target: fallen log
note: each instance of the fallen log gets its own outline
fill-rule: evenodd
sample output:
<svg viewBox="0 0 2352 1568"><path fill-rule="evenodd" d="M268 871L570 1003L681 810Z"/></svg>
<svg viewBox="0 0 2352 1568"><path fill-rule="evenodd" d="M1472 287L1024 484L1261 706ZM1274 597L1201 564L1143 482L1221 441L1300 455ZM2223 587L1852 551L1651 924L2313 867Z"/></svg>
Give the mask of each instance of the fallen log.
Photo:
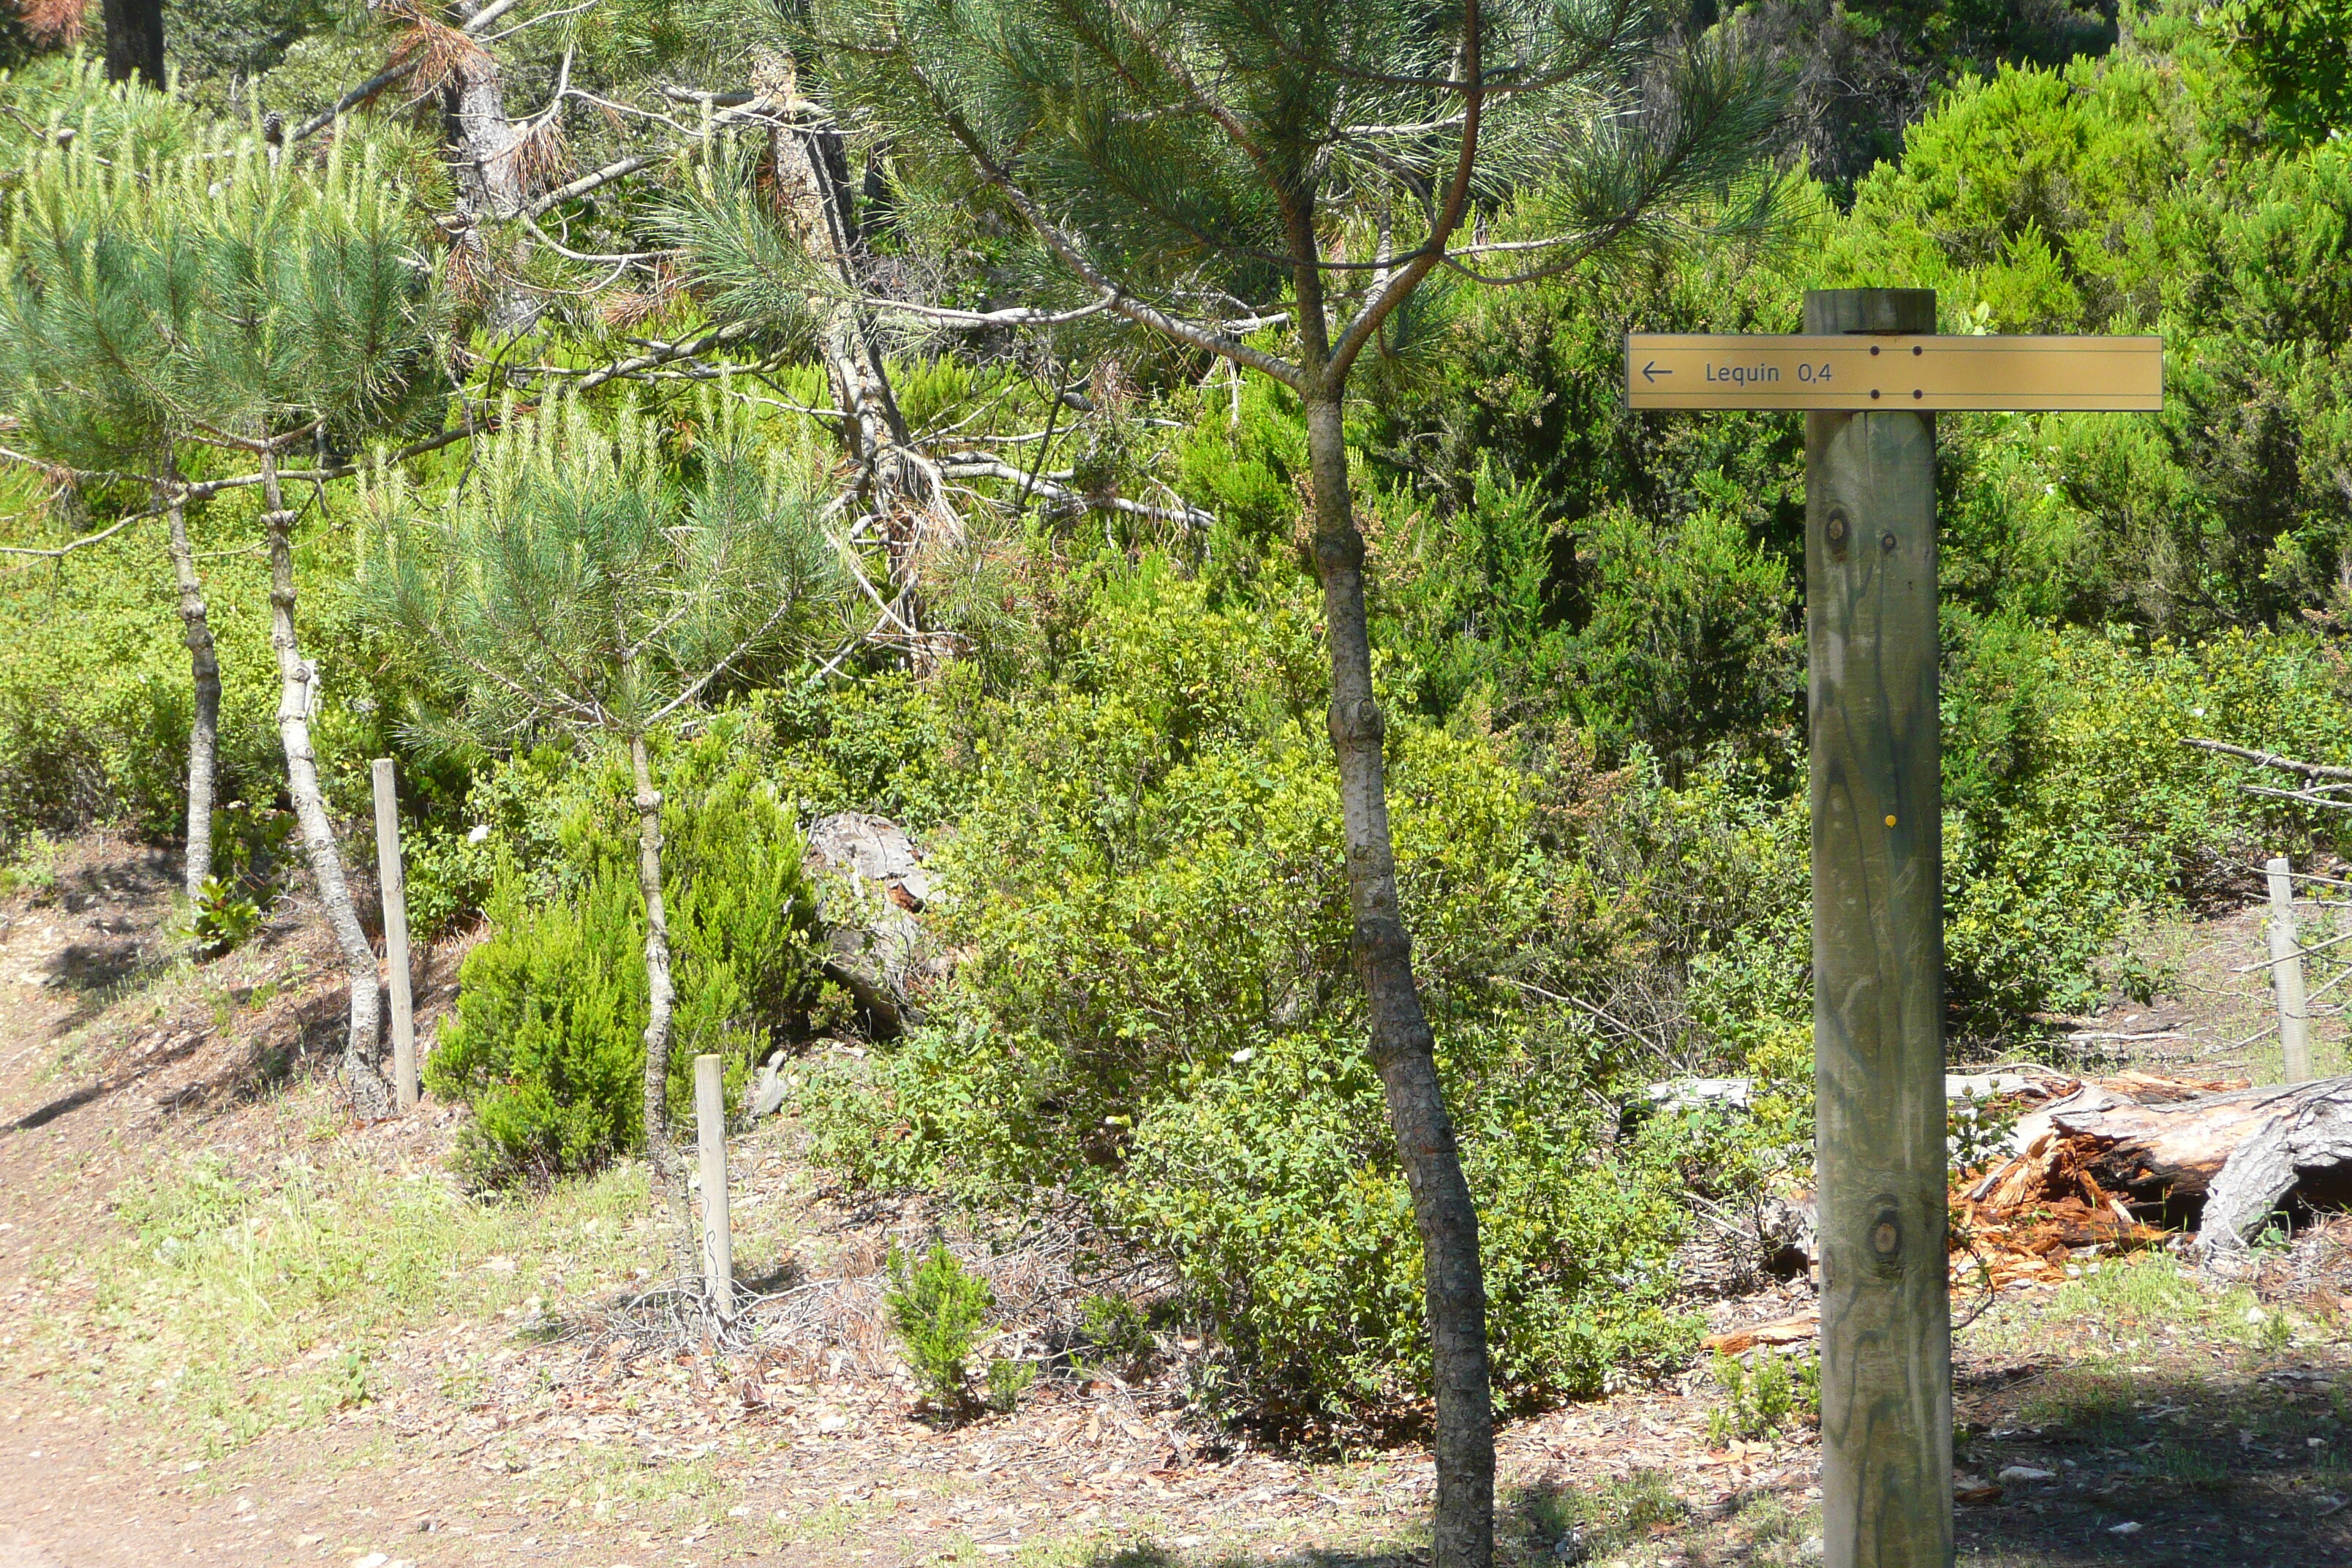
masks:
<svg viewBox="0 0 2352 1568"><path fill-rule="evenodd" d="M1968 1198L2003 1209L2060 1194L2041 1190L2046 1182L2063 1180L2070 1194L2080 1189L2082 1177L2142 1209L2201 1209L2200 1247L2208 1253L2239 1247L2292 1192L2320 1202L2338 1199L2352 1190L2352 1076L2147 1102L2117 1088L2092 1083L2021 1120L2014 1137L2021 1152L1969 1189Z"/></svg>

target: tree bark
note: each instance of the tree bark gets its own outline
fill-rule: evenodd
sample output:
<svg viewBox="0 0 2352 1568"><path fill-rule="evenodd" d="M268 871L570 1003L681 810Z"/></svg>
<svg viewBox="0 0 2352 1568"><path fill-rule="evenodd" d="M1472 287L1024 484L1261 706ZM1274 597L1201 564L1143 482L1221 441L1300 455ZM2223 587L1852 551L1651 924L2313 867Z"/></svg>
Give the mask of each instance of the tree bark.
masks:
<svg viewBox="0 0 2352 1568"><path fill-rule="evenodd" d="M122 81L135 75L148 86L161 90L166 82L163 0L103 0L106 74L110 81Z"/></svg>
<svg viewBox="0 0 2352 1568"><path fill-rule="evenodd" d="M1313 488L1315 559L1322 584L1333 687L1327 725L1338 759L1352 921L1351 953L1369 1006L1371 1048L1411 1192L1424 1256L1424 1292L1431 1335L1436 1409L1434 1568L1487 1568L1493 1558L1494 1436L1478 1221L1436 1069L1433 1037L1416 991L1408 931L1402 920L1384 787L1383 720L1373 691L1362 570L1365 545L1353 520L1339 395L1333 389L1305 403Z"/></svg>
<svg viewBox="0 0 2352 1568"><path fill-rule="evenodd" d="M168 505L169 547L184 627L184 641L191 658L194 705L188 758L187 817L184 878L185 892L193 907L212 872L212 835L221 684L217 658L186 529L184 500L176 497Z"/></svg>
<svg viewBox="0 0 2352 1568"><path fill-rule="evenodd" d="M657 1208L667 1207L674 1222L674 1246L683 1258L692 1250L692 1225L684 1173L667 1121L667 1072L675 998L662 888L661 795L654 788L644 736L634 733L629 741L640 826L638 872L646 917L646 952L649 1006L643 1084L644 1116L652 1198Z"/></svg>
<svg viewBox="0 0 2352 1568"><path fill-rule="evenodd" d="M315 671L302 658L297 636L290 533L296 514L285 507L273 451L263 450L261 459L271 581L272 640L282 684L278 722L288 767L289 792L325 917L343 955L349 982L349 1027L340 1074L356 1115L368 1121L394 1115L394 1097L380 1066L381 1002L377 958L359 921L320 786L308 723L314 699Z"/></svg>
<svg viewBox="0 0 2352 1568"><path fill-rule="evenodd" d="M2340 1200L2347 1195L2347 1170L2352 1170L2352 1078L2305 1081L2273 1095L2268 1119L2231 1152L2209 1188L2200 1228L2200 1248L2208 1258L2240 1251L2289 1194L2299 1190Z"/></svg>
<svg viewBox="0 0 2352 1568"><path fill-rule="evenodd" d="M451 241L463 267L478 274L488 325L501 333L528 331L540 312L537 298L513 283L493 258L488 226L522 212L526 200L521 134L504 110L502 79L495 58L487 48L467 40L440 93L444 139L451 172L457 231Z"/></svg>
<svg viewBox="0 0 2352 1568"><path fill-rule="evenodd" d="M786 230L814 261L836 276L853 294L863 289L855 266L861 241L850 188L845 146L837 127L819 120L816 106L799 97L791 60L764 60L754 75L754 87L786 102L786 122L772 129L771 148L777 206ZM882 477L887 453L909 441L903 416L896 404L870 310L853 302L823 293L808 300L819 321L819 343L840 407L849 415L845 433L861 467L861 499Z"/></svg>

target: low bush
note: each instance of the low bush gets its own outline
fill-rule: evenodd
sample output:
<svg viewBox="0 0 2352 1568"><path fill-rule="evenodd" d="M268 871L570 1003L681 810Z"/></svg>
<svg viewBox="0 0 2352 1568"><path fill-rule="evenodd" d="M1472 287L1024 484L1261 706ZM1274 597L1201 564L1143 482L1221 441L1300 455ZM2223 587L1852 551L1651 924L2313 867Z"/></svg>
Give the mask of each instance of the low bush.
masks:
<svg viewBox="0 0 2352 1568"><path fill-rule="evenodd" d="M1239 1392L1263 1415L1299 1427L1385 1419L1427 1374L1420 1246L1350 973L1338 804L1305 619L1289 605L1214 605L1199 584L1151 567L1105 587L1057 690L976 713L977 793L940 858L950 889L947 931L966 955L941 1016L851 1070L820 1076L806 1102L824 1154L871 1184L939 1184L1000 1205L1047 1185L1081 1195L1106 1228L1170 1260L1191 1310L1237 1352ZM1393 721L1391 787L1400 878L1472 1185L1481 1202L1500 1393L1518 1402L1600 1389L1614 1366L1673 1354L1688 1332L1663 1306L1683 1221L1671 1202L1672 1164L1613 1144L1613 1116L1598 1106L1617 1064L1568 1014L1502 979L1548 921L1559 869L1535 847L1521 783L1488 738Z"/></svg>
<svg viewBox="0 0 2352 1568"><path fill-rule="evenodd" d="M635 867L635 845L613 812L600 821L584 791L567 831L569 868L522 867L509 846L494 874L488 911L494 934L469 952L461 970L457 1006L425 1070L428 1089L473 1107L460 1156L474 1179L492 1186L594 1169L642 1145L643 1033L647 1020L644 909ZM708 1051L723 1055L730 1104L772 1042L789 1033L820 985L813 896L802 868L803 845L789 809L750 768L723 764L724 746L684 747L665 767L666 903L677 995L669 1103L690 1107L690 1058Z"/></svg>
<svg viewBox="0 0 2352 1568"><path fill-rule="evenodd" d="M923 1396L944 1413L956 1414L968 1404L968 1363L994 1299L984 1280L967 1271L942 1242L919 1260L893 1242L887 1264L891 1283L885 1300ZM1011 1364L1000 1362L990 1369L991 1394L1002 1392L1007 1409L1021 1389L1015 1373L1000 1373L996 1368Z"/></svg>

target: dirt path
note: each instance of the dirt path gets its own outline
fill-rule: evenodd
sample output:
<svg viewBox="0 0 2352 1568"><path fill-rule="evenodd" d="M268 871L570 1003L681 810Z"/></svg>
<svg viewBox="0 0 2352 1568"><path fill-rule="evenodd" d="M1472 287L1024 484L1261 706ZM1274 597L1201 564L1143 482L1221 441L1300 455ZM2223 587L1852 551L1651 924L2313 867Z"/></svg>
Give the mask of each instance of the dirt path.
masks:
<svg viewBox="0 0 2352 1568"><path fill-rule="evenodd" d="M169 868L131 846L74 845L49 895L0 913L0 1567L142 1568L174 1563L439 1564L558 1563L591 1568L883 1568L1004 1563L1034 1568L1400 1568L1415 1562L1433 1474L1411 1447L1329 1461L1262 1449L1199 1418L1181 1371L1048 1378L1003 1414L939 1431L922 1420L881 1323L876 1272L887 1239L919 1231L921 1214L828 1197L788 1128L770 1123L733 1143L740 1258L774 1292L757 1352L716 1357L620 1312L661 1252L632 1173L500 1206L461 1202L446 1175L456 1117L443 1110L362 1131L340 1118L321 1079L341 1015L325 958L291 918L227 961L174 969L158 940ZM1962 1334L1958 1352L1963 1563L2352 1563L2352 1382L2336 1290L2352 1290L2343 1252L2325 1231L2266 1263L2256 1290L2210 1289L2160 1257L2004 1298ZM1512 1423L1501 1436L1507 1568L1584 1558L1634 1568L1798 1568L1819 1552L1813 1435L1797 1421L1724 1448L1708 1441L1713 1374L1697 1365L1675 1382ZM2114 1032L2189 1034L2146 1047L2197 1053L2249 999L2228 972L2259 934L2231 926L2184 945L2181 973L2226 1000L2114 1011ZM990 1260L1001 1303L1050 1294L1067 1261L1048 1247ZM1802 1281L1708 1307L1718 1326L1782 1317L1810 1299ZM428 1008L446 1002L452 965L445 954L423 991Z"/></svg>

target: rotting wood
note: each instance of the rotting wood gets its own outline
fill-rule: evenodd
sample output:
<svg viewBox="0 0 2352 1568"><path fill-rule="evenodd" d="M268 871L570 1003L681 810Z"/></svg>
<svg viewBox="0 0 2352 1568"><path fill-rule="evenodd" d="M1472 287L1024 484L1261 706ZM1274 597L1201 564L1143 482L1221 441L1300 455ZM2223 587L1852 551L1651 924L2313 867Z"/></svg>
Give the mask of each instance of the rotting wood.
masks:
<svg viewBox="0 0 2352 1568"><path fill-rule="evenodd" d="M2239 1247L2291 1193L2330 1200L2352 1186L2352 1078L2338 1077L2292 1085L2249 1088L2153 1101L2109 1086L2089 1084L2021 1120L2016 1135L2021 1152L1967 1189L1967 1200L1996 1210L2084 1193L2113 1194L2142 1211L2201 1205L2200 1247L2209 1255Z"/></svg>
<svg viewBox="0 0 2352 1568"><path fill-rule="evenodd" d="M2291 1192L2326 1184L2352 1169L2352 1077L2299 1084L2284 1097L2277 1111L2233 1151L2210 1186L2200 1229L2200 1248L2209 1258L2239 1250Z"/></svg>

